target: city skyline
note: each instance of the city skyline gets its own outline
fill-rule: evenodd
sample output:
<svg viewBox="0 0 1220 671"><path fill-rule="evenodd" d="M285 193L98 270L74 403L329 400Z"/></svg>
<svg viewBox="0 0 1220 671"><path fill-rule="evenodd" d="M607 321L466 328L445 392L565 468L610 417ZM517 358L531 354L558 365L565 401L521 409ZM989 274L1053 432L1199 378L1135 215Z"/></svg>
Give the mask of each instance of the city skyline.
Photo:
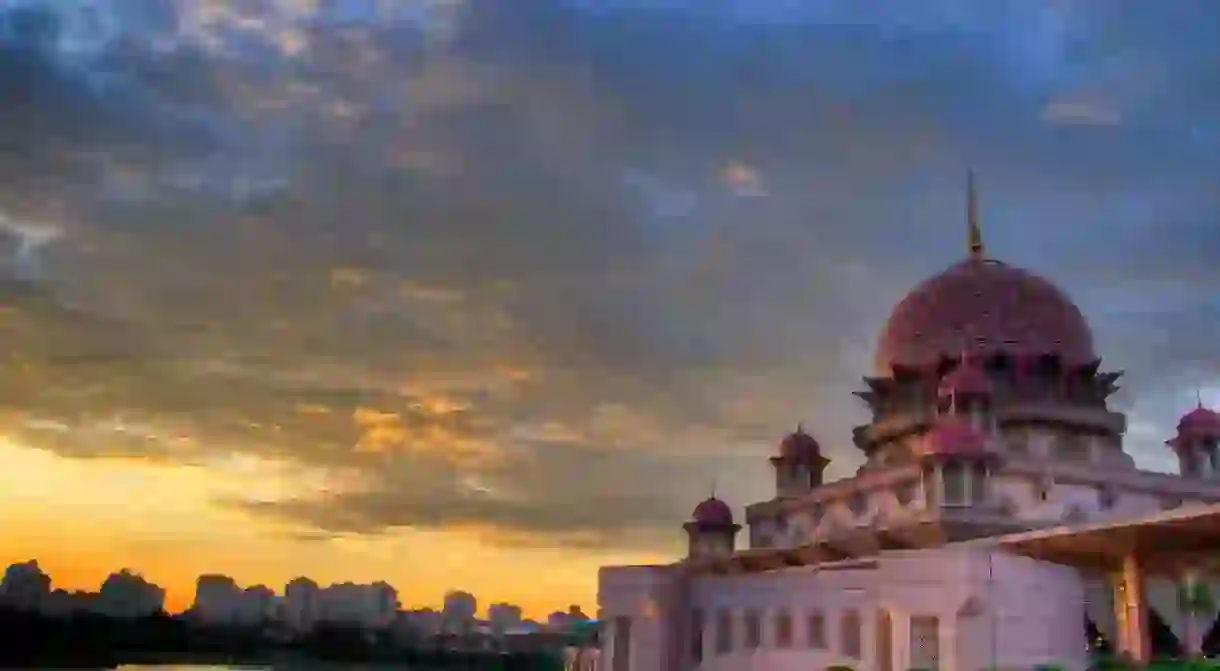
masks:
<svg viewBox="0 0 1220 671"><path fill-rule="evenodd" d="M98 582L97 589L64 586L55 582L55 577L36 557L8 565L0 578L0 602L58 612L73 607L66 601L55 601L55 597L62 596L85 600L75 604L77 608L96 607L99 595L112 597L109 606L138 615L164 612L170 615L181 615L205 607L208 597L225 596L225 590L235 590L233 594L278 599L287 598L292 588L304 585L324 593L330 590L346 590L351 588L386 589L395 597L395 611L410 612L434 611L438 614L447 614L452 610L462 611L462 617L479 618L489 621L497 621L497 615L506 615L518 622L529 621L546 623L557 615L570 616L584 611L579 605L569 603L538 618L524 617L524 610L516 604L496 601L480 601L476 594L453 587L442 591L436 603L406 603L398 600L398 588L383 581L362 584L349 581L321 584L306 576L297 576L278 588L262 584L242 584L231 576L218 573L208 573L197 575L194 592L187 607L173 608L166 601L164 588L146 579L139 570L127 567L109 572L104 580ZM31 597L35 599L51 597L50 603L26 603Z"/></svg>
<svg viewBox="0 0 1220 671"><path fill-rule="evenodd" d="M132 566L164 589L171 610L186 607L198 574L223 573L243 584L282 585L301 574L323 583L389 581L404 602L434 605L450 584L539 617L572 603L595 604L598 566L662 562L683 552L682 524L711 485L734 509L769 496L768 455L800 421L832 460L828 480L853 474L861 459L845 437L868 413L855 397L886 314L909 287L960 258L966 245L965 172L977 174L979 219L989 254L1056 281L1086 313L1107 369L1126 371L1114 406L1129 417L1125 446L1140 467L1173 471L1167 440L1185 408L1220 404L1216 295L1220 271L1220 93L1214 79L1216 4L1091 0L910 3L880 11L859 3L717 2L334 0L62 3L24 0L0 7L0 418L0 562L38 561L67 588L95 587L117 566Z"/></svg>

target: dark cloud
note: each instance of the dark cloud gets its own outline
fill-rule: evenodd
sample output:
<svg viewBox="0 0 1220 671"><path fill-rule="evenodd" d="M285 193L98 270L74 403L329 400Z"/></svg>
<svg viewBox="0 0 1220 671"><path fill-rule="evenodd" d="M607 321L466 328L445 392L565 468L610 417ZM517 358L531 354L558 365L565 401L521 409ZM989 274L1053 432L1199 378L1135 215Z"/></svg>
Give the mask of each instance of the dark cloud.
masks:
<svg viewBox="0 0 1220 671"><path fill-rule="evenodd" d="M417 2L383 3L393 15L374 21L355 3L329 3L317 15L296 14L291 3L149 3L100 3L92 16L67 13L57 3L20 2L0 19L0 202L5 342L0 396L11 435L80 458L117 453L204 462L211 453L255 453L368 476L348 489L242 506L311 523L326 533L372 533L399 526L498 528L497 542L643 546L668 538L712 480L738 504L766 496L767 455L784 431L804 419L832 451L840 475L855 469L848 428L864 418L850 394L866 371L877 327L908 286L956 259L963 245L962 174L972 164L981 175L988 242L995 255L1059 280L1092 318L1108 365L1130 371L1123 403L1139 423L1167 431L1182 391L1212 376L1217 235L1214 40L1198 31L1216 10L1198 2L1125 14L1102 2L998 2L966 11L957 3L920 3L903 13L758 2L655 9L551 0L458 4L426 14ZM1145 464L1169 463L1156 444L1133 445Z"/></svg>

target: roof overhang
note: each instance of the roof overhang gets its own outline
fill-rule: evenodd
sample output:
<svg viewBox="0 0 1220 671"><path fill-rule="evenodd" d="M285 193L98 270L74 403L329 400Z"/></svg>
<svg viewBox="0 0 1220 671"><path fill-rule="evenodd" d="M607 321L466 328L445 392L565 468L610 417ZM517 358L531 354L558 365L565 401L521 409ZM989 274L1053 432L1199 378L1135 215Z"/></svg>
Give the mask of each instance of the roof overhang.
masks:
<svg viewBox="0 0 1220 671"><path fill-rule="evenodd" d="M1145 574L1178 575L1187 570L1215 573L1220 571L1220 504L1190 506L1134 520L1087 526L1063 526L1000 537L994 540L999 547L1018 554L1046 561L1100 571L1119 571L1127 557L1137 557Z"/></svg>

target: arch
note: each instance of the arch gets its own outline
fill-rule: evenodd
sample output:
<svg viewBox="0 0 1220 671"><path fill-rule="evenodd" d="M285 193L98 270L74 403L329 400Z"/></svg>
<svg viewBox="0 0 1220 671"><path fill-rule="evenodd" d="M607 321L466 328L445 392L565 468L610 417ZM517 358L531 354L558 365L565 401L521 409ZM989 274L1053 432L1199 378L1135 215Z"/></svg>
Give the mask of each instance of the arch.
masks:
<svg viewBox="0 0 1220 671"><path fill-rule="evenodd" d="M982 600L977 597L972 595L964 601L957 611L957 617L960 619L972 619L983 615L986 611L986 607Z"/></svg>
<svg viewBox="0 0 1220 671"><path fill-rule="evenodd" d="M962 602L955 614L955 658L958 668L971 669L986 667L989 655L994 652L994 631L990 631L992 624L984 616L987 610L986 602L977 595L971 595Z"/></svg>

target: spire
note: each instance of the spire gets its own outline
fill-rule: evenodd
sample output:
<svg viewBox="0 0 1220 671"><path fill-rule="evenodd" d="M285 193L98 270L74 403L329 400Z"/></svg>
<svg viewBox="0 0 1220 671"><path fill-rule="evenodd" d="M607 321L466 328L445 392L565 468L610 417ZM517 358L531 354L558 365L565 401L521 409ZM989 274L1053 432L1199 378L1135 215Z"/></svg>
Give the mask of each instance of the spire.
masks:
<svg viewBox="0 0 1220 671"><path fill-rule="evenodd" d="M1198 388L1196 388L1197 406L1198 409L1203 409L1203 404L1201 398L1201 390Z"/></svg>
<svg viewBox="0 0 1220 671"><path fill-rule="evenodd" d="M972 259L982 259L984 254L984 247L978 217L978 207L974 173L972 169L967 172L967 213L968 235L968 250Z"/></svg>
<svg viewBox="0 0 1220 671"><path fill-rule="evenodd" d="M803 422L798 422L796 429L796 434L804 434L803 426Z"/></svg>

